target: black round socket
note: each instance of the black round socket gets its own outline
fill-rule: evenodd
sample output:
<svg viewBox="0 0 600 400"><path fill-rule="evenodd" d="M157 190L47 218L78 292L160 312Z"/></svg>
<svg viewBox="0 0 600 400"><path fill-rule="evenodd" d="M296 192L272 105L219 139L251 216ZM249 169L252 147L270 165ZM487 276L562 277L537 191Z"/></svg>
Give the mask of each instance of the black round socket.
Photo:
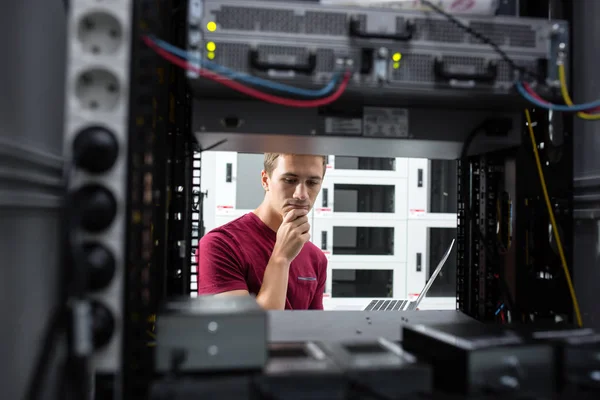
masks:
<svg viewBox="0 0 600 400"><path fill-rule="evenodd" d="M102 186L93 184L82 187L74 194L74 205L79 215L81 227L90 232L96 233L104 230L109 227L115 218L117 208L116 201L113 195L109 190Z"/></svg>
<svg viewBox="0 0 600 400"><path fill-rule="evenodd" d="M107 306L97 301L92 301L91 305L92 317L92 335L94 348L99 349L105 346L110 342L115 330L115 320L113 314Z"/></svg>
<svg viewBox="0 0 600 400"><path fill-rule="evenodd" d="M96 243L87 243L83 245L83 250L85 257L85 261L88 273L88 283L90 290L96 291L106 288L110 283L115 275L116 265L115 259L112 253L106 248L100 244Z"/></svg>
<svg viewBox="0 0 600 400"><path fill-rule="evenodd" d="M85 129L78 134L73 143L73 158L76 166L88 172L97 174L105 172L111 168L115 163L119 152L119 146L116 138L112 132L105 128L97 126L93 126Z"/></svg>

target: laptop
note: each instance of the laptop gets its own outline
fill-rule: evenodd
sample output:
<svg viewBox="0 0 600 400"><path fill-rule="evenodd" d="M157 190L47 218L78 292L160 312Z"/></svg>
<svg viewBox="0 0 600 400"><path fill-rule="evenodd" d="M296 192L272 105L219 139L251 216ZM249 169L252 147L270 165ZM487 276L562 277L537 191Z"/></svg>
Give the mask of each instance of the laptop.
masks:
<svg viewBox="0 0 600 400"><path fill-rule="evenodd" d="M363 310L384 311L405 311L416 310L419 305L424 298L444 266L452 250L455 240L453 239L449 247L445 253L428 281L416 300L412 301L405 299L388 299L390 300L379 299L370 301L368 305Z"/></svg>

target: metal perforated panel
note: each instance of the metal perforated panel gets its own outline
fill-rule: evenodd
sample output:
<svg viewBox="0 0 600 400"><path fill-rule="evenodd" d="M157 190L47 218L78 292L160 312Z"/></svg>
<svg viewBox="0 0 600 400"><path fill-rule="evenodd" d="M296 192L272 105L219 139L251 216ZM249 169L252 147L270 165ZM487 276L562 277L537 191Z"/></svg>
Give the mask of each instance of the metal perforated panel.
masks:
<svg viewBox="0 0 600 400"><path fill-rule="evenodd" d="M304 21L305 33L324 35L333 35L338 36L347 34L348 30L348 23L346 15L342 13L324 12L317 12L309 11L305 14Z"/></svg>
<svg viewBox="0 0 600 400"><path fill-rule="evenodd" d="M267 32L298 33L317 35L346 36L349 30L348 17L346 13L308 11L303 15L299 15L292 10L248 7L223 6L213 13L215 21L222 30L233 30ZM355 17L364 24L365 15Z"/></svg>
<svg viewBox="0 0 600 400"><path fill-rule="evenodd" d="M215 52L215 57L214 61L221 65L225 66L238 71L244 71L248 70L249 62L248 52L250 51L250 45L239 43L226 43L216 42L216 45L219 51Z"/></svg>
<svg viewBox="0 0 600 400"><path fill-rule="evenodd" d="M334 70L335 66L335 55L333 50L327 49L320 49L316 52L317 58L317 63L316 72L328 72Z"/></svg>
<svg viewBox="0 0 600 400"><path fill-rule="evenodd" d="M435 76L433 68L435 57L423 54L404 54L399 68L392 71L392 80L410 82L427 83L435 81ZM472 67L475 74L484 74L489 58L487 55L480 57L448 56L441 57L444 63L450 66ZM505 61L497 61L497 75L496 82L501 83L509 83L513 81L514 77L510 67ZM528 62L520 60L515 63L530 70L535 70L536 66L534 62Z"/></svg>
<svg viewBox="0 0 600 400"><path fill-rule="evenodd" d="M435 55L420 53L403 53L399 69L392 69L391 80L400 82L431 83L435 81L434 66ZM481 74L485 72L488 61L492 59L497 61L498 71L496 82L510 83L514 79L510 68L506 62L497 60L495 55L486 54L479 57L455 56L443 56L442 59L447 66L473 67L473 73ZM251 46L243 43L215 42L219 51L215 52L215 62L238 71L250 72L248 52ZM289 57L291 62L299 64L305 63L309 55L309 51L306 47L269 45L258 45L260 62L271 62L282 57ZM335 66L335 54L333 49L320 49L316 50L317 62L316 72L324 73L331 72ZM535 63L517 59L516 64L533 70L537 67ZM357 65L360 61L360 52L354 51L350 56Z"/></svg>
<svg viewBox="0 0 600 400"><path fill-rule="evenodd" d="M512 47L527 47L531 48L536 47L536 36L534 31L529 26L513 24L501 24L483 23L474 21L470 23L470 27L487 37L497 44ZM469 43L479 43L478 39L468 36Z"/></svg>
<svg viewBox="0 0 600 400"><path fill-rule="evenodd" d="M502 82L512 82L514 79L514 75L512 70L510 66L504 61L499 61L497 65L498 65L498 72L497 81ZM527 69L527 70L534 71L537 69L537 63L532 61L516 60L515 63L516 65Z"/></svg>
<svg viewBox="0 0 600 400"><path fill-rule="evenodd" d="M456 95L463 101L479 105L488 100L494 102L502 96L514 95L512 70L488 44L478 42L472 35L436 13L344 7L329 7L310 2L223 0L206 0L201 3L203 11L193 13L188 20L191 38L187 48L200 56L208 42L216 42L216 50L206 56L218 63L237 71L282 81L288 84L308 84L322 85L344 66L353 68L355 73L348 86L350 91L366 93L381 90L384 96L406 97L411 105L420 98ZM545 59L552 60L558 50L559 41L552 39L555 25L567 26L565 22L522 18L473 16L460 18L461 22L471 26L502 46L507 55L515 64L544 75L552 76L552 68L541 72L539 60ZM217 87L203 88L204 82L195 75L189 75L195 91L219 91ZM293 71L293 67L304 66L312 55L316 55L316 71ZM445 79L436 76L436 59L444 62L443 69L449 73ZM358 18L358 29L363 33L350 37L350 21ZM264 65L251 68L251 51L258 51L258 60ZM464 90L475 89L480 99L463 97ZM487 78L492 71L488 70L491 61L496 63L496 77ZM387 37L395 34L400 36L396 41ZM408 39L402 37L410 32L413 36ZM407 31L409 21L413 27ZM426 93L422 89L434 89Z"/></svg>
<svg viewBox="0 0 600 400"><path fill-rule="evenodd" d="M434 60L433 56L422 54L404 54L402 59L401 68L393 70L392 75L392 80L397 81L413 82L422 83L434 81L435 77L433 71L433 64Z"/></svg>
<svg viewBox="0 0 600 400"><path fill-rule="evenodd" d="M420 19L415 19L415 29L414 38L420 40L442 42L461 43L465 41L466 32L450 22L442 20Z"/></svg>
<svg viewBox="0 0 600 400"><path fill-rule="evenodd" d="M224 6L217 12L215 12L215 20L222 29L228 29L273 32L300 33L301 20L295 16L293 10L282 10L247 7L234 7Z"/></svg>
<svg viewBox="0 0 600 400"><path fill-rule="evenodd" d="M218 25L220 31L235 30L261 32L333 36L347 36L349 32L349 24L350 18L358 18L362 29L368 16L364 13L352 12L338 12L325 8L323 10L287 8L283 1L277 8L255 7L228 5L215 6L211 11L214 20ZM406 17L396 17L396 33L401 33L405 31L405 22L409 20L414 23L415 29L412 40L445 43L457 43L470 44L480 42L451 22L441 18L433 18L429 15L425 18L420 17L420 13L407 13ZM487 36L496 43L510 47L517 47L536 48L536 33L530 26L522 24L511 24L496 22L465 21L470 27Z"/></svg>

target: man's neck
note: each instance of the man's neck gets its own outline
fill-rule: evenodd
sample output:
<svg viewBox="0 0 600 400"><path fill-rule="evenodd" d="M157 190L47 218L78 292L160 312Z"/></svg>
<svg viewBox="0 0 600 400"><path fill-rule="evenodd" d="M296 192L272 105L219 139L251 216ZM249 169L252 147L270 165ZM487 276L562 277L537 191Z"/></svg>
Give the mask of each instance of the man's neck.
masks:
<svg viewBox="0 0 600 400"><path fill-rule="evenodd" d="M253 211L255 215L259 217L260 220L272 230L276 233L279 228L283 220L282 216L274 212L270 206L263 201L259 207Z"/></svg>

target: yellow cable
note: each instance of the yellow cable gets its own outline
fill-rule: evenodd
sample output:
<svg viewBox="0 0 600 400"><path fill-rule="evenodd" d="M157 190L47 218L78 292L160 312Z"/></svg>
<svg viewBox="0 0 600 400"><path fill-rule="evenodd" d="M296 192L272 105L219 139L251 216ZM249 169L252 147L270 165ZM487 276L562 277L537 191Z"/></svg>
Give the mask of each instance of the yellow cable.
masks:
<svg viewBox="0 0 600 400"><path fill-rule="evenodd" d="M566 77L564 65L565 64L559 63L558 67L559 75L560 86L561 92L563 99L568 106L572 106L574 105L568 91L566 80ZM576 115L580 118L587 120L600 120L600 113L594 114L590 114L583 112L578 112Z"/></svg>
<svg viewBox="0 0 600 400"><path fill-rule="evenodd" d="M574 287L571 279L564 252L558 229L548 193L543 171L538 151L529 110L525 109L525 113L526 117L534 154L544 197L548 211L553 231L556 241L561 261L563 267L574 309L576 320L579 327L583 326L581 315Z"/></svg>

